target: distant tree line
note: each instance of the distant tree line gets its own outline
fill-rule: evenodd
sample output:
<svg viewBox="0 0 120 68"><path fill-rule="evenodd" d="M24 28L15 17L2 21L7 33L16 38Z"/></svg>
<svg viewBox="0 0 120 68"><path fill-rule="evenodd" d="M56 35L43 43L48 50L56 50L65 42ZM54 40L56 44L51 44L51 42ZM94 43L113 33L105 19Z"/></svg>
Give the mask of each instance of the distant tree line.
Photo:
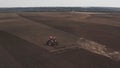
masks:
<svg viewBox="0 0 120 68"><path fill-rule="evenodd" d="M108 12L117 13L115 12L119 13L120 12L120 8L106 7L26 7L22 8L0 8L0 12Z"/></svg>

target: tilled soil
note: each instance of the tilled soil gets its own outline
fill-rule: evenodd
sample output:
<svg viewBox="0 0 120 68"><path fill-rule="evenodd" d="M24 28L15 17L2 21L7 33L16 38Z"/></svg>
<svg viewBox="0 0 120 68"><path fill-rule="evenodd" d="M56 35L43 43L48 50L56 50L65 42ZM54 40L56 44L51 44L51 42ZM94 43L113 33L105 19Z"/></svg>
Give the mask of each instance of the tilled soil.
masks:
<svg viewBox="0 0 120 68"><path fill-rule="evenodd" d="M85 34L85 33L90 31L97 33L97 35L93 33L92 33L88 35L86 33L85 37L93 40L94 41L98 40L99 34L99 32L101 34L102 32L102 39L99 38L99 40L103 40L103 42L107 43L111 41L107 40L109 41L104 41L108 39L110 39L113 44L109 45L113 47L113 48L117 48L119 51L119 29L118 31L119 27L117 26L113 26L109 28L107 27L102 28L98 25L100 24L94 25L95 24L89 24L90 27L87 28L88 25L87 24L83 24L80 28L80 22L71 21L70 18L71 20L71 16L73 16L72 18L77 15L78 19L80 15L76 14L75 15L73 14L69 15L69 13L52 13L54 16L50 15L45 13L37 13L39 15L33 15L36 14L36 13L11 13L3 13L1 17L0 15L0 68L120 68L120 63L119 61L115 61L104 56L98 55L82 49L78 48L72 48L66 49L62 52L57 51L53 53L48 50L53 49L55 48L49 47L51 48L46 48L46 47L42 45L46 42L44 42L49 34L55 34L60 42L60 43L64 43L65 46L69 46L69 44L75 43L75 39L77 41L81 35L81 33ZM115 45L113 42L117 42ZM65 19L69 17L70 19ZM98 29L100 27L102 30ZM85 31L80 31L83 29ZM97 30L95 27L98 27ZM104 30L105 28L106 30L105 32ZM82 32L87 31L84 33ZM86 17L85 15L84 19ZM66 18L63 17L65 16ZM69 24L67 23L70 22ZM111 29L113 30L108 30ZM115 33L110 33L113 32ZM12 15L12 19L11 17ZM79 34L80 32L80 36Z"/></svg>

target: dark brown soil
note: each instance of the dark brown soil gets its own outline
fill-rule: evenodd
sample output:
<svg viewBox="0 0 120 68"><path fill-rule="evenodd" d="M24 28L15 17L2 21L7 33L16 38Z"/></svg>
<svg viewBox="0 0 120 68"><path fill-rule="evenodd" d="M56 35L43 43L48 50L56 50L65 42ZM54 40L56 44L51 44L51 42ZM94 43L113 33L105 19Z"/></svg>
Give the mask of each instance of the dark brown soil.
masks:
<svg viewBox="0 0 120 68"><path fill-rule="evenodd" d="M120 29L119 24L117 27L116 22L114 25L110 24L106 24L98 22L96 23L93 22L87 23L88 21L86 21L88 18L85 18L83 22L83 19L81 19L80 14L84 19L84 14L64 13L50 13L34 12L30 13L8 13L0 14L1 15L0 18L0 68L120 68L120 63L119 61L115 61L106 57L92 53L88 51L81 49L77 48L73 48L65 50L65 52L61 53L60 54L56 52L55 54L50 52L45 48L43 46L43 40L50 34L46 34L52 32L56 34L61 42L62 44L64 41L64 45L68 45L67 43L70 42L75 42L76 39L79 39L81 36L91 40L95 41L99 43L104 44L112 48L119 50L120 48L120 41L119 43L120 37ZM111 19L111 15L103 15L103 18L108 19L108 18ZM98 19L102 18L102 16L96 14L96 15L92 17L98 17ZM112 15L112 18L116 18L115 19L119 17L119 15L115 16L116 15ZM94 20L92 19L94 18L89 18L89 19L90 22L90 19ZM119 21L118 18L117 21Z"/></svg>
<svg viewBox="0 0 120 68"><path fill-rule="evenodd" d="M43 49L33 44L18 37L10 34L6 32L0 31L0 43L2 52L0 57L1 61L0 68L102 68L100 67L105 68L119 68L120 66L118 62L112 61L112 60L102 56L94 54L84 50L78 49L72 49L68 50L65 52L61 54L58 54L54 55Z"/></svg>
<svg viewBox="0 0 120 68"><path fill-rule="evenodd" d="M37 23L41 23L55 28L60 30L65 31L72 34L79 36L77 37L82 37L80 36L87 38L87 39L95 41L104 45L108 45L107 46L116 50L119 50L120 48L120 29L119 25L120 23L117 22L120 22L119 17L120 19L120 15L114 16L117 14L90 14L90 16L84 19L84 22L83 19L81 21L81 14L84 17L82 13L75 16L74 13L70 13L69 12L69 17L66 17L68 14L60 13L62 14L53 13L55 14L51 13L39 13L38 15L34 14L32 15L29 13L25 15L21 14L19 14L19 15L28 19L30 19L37 22ZM75 18L73 17L77 18L76 20L72 20L72 18ZM52 16L52 14L54 15L56 16Z"/></svg>

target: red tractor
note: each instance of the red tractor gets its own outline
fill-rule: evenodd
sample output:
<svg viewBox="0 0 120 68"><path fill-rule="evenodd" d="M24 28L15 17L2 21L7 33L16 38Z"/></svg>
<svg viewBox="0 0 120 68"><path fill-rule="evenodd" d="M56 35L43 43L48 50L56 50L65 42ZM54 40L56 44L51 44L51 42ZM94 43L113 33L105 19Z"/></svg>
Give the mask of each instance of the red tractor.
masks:
<svg viewBox="0 0 120 68"><path fill-rule="evenodd" d="M54 36L49 36L49 39L46 44L49 46L57 46L58 44L57 40L56 42L56 37Z"/></svg>

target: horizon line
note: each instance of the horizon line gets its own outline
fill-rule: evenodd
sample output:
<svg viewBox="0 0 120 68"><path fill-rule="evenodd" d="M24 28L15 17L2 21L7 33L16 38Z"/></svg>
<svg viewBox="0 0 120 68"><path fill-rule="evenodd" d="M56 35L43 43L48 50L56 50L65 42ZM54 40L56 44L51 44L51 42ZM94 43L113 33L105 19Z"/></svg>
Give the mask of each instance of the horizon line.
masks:
<svg viewBox="0 0 120 68"><path fill-rule="evenodd" d="M16 7L18 6L14 7L0 7L1 8L68 8L66 7L75 8L90 8L94 7L92 8L96 7L101 8L99 7L108 8L120 8L120 7L110 7L98 6L27 6L29 7L25 6Z"/></svg>

